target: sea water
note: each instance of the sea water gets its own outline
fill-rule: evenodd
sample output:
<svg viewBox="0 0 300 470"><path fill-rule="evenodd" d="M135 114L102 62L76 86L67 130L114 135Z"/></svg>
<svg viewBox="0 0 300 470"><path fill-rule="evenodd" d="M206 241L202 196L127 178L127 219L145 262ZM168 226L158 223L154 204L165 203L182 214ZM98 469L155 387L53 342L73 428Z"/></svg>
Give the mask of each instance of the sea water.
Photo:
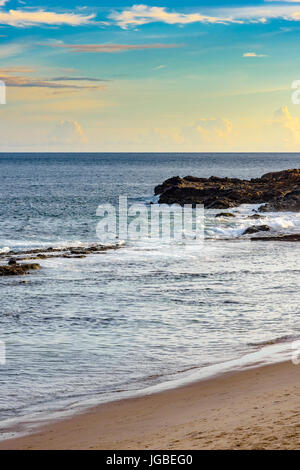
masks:
<svg viewBox="0 0 300 470"><path fill-rule="evenodd" d="M249 237L240 237L249 225L264 223L272 228L271 233L300 233L300 213L264 213L263 222L248 218L258 206L244 205L230 210L235 218L214 218L220 210L205 210L205 242L187 247L174 243L169 250L160 242L126 240L121 249L108 251L82 259L53 258L40 261L42 269L24 277L0 277L0 339L6 347L6 363L0 366L0 424L3 438L26 429L22 423L36 423L40 420L75 412L85 406L165 388L230 370L291 358L291 341L300 337L299 302L300 244L288 242L251 242ZM99 242L96 232L98 220L96 211L99 204L118 204L119 195L128 197L129 204L155 202L154 187L169 177L192 175L200 177L219 176L237 177L247 179L260 176L267 172L300 167L300 154L0 154L0 253L43 247L85 246Z"/></svg>

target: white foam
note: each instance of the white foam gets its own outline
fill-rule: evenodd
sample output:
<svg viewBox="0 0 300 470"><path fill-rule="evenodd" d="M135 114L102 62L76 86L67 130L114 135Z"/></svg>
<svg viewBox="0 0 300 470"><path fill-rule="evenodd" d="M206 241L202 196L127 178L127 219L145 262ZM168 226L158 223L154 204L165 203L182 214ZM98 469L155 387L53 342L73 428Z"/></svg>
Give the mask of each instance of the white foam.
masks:
<svg viewBox="0 0 300 470"><path fill-rule="evenodd" d="M245 230L249 227L260 225L268 225L271 229L272 234L276 233L284 233L282 234L293 233L300 230L300 213L296 212L277 212L259 213L262 217L258 219L253 219L251 218L256 212L260 205L251 205L245 204L231 210L230 211L235 217L216 217L217 214L223 211L219 210L206 210L205 225L205 233L206 237L219 239L226 238L230 238L234 239L242 236Z"/></svg>
<svg viewBox="0 0 300 470"><path fill-rule="evenodd" d="M21 250L45 248L51 247L60 249L64 249L69 247L73 247L84 248L90 246L99 244L106 245L97 241L85 242L78 240L69 240L59 241L61 240L53 241L43 241L39 240L35 241L29 240L15 240L3 239L5 240L0 240L1 245L7 245L0 249L0 253L5 253L11 250ZM121 246L125 244L125 240L121 240L114 244L117 246Z"/></svg>

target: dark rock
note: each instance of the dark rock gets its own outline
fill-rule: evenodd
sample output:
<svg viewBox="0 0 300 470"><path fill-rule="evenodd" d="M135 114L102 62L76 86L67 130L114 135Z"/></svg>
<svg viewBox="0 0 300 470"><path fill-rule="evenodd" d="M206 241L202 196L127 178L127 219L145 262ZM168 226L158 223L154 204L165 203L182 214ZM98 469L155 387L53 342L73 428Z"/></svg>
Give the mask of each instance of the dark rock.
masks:
<svg viewBox="0 0 300 470"><path fill-rule="evenodd" d="M292 169L272 173L268 173L259 178L248 180L243 180L235 178L222 178L214 176L207 178L200 178L189 176L182 178L178 176L168 179L155 188L155 194L160 196L159 203L174 204L202 204L207 208L225 209L231 207L236 207L242 204L261 204L268 203L261 211L278 210L300 211L300 169Z"/></svg>
<svg viewBox="0 0 300 470"><path fill-rule="evenodd" d="M272 229L269 226L265 225L256 225L254 226L248 227L243 233L243 235L256 233L258 232L265 231L269 231Z"/></svg>
<svg viewBox="0 0 300 470"><path fill-rule="evenodd" d="M223 213L219 213L215 215L216 218L223 217L235 217L235 215L231 213L227 212L221 212Z"/></svg>
<svg viewBox="0 0 300 470"><path fill-rule="evenodd" d="M56 257L63 257L65 254L84 255L95 253L100 253L104 252L108 250L118 249L122 246L118 245L106 245L94 244L87 247L76 247L72 246L61 248L52 248L52 247L41 249L42 248L21 251L17 252L11 251L5 254L5 257L10 256L18 256L17 260L40 259L46 259Z"/></svg>
<svg viewBox="0 0 300 470"><path fill-rule="evenodd" d="M70 250L70 253L74 255L84 255L91 254L91 251L87 249L84 249L74 248Z"/></svg>
<svg viewBox="0 0 300 470"><path fill-rule="evenodd" d="M166 180L161 184L163 185L159 185L155 187L155 195L161 194L162 193L166 191L167 189L180 184L182 180L183 179L178 176L177 177L173 177Z"/></svg>
<svg viewBox="0 0 300 470"><path fill-rule="evenodd" d="M251 238L251 241L284 241L295 242L300 241L300 234L296 233L298 234L281 235L275 236L268 237L270 236L264 237L255 237Z"/></svg>
<svg viewBox="0 0 300 470"><path fill-rule="evenodd" d="M259 210L262 212L268 212L272 211L277 212L277 211L281 212L291 211L296 212L300 212L300 189L296 189L288 193L282 197L277 198L273 201L271 201L263 206L261 206Z"/></svg>
<svg viewBox="0 0 300 470"><path fill-rule="evenodd" d="M80 259L86 258L86 255L104 253L109 250L115 249L119 249L122 245L106 245L94 244L87 247L76 247L52 248L52 247L40 249L34 249L17 252L11 251L3 256L8 259L8 264L0 266L0 276L14 276L27 274L31 270L40 269L40 265L35 263L29 263L17 264L17 262L39 260L45 260L51 258L57 258ZM11 256L16 256L16 258L9 258Z"/></svg>
<svg viewBox="0 0 300 470"><path fill-rule="evenodd" d="M254 214L248 217L251 219L258 219L265 218L265 216L258 214Z"/></svg>
<svg viewBox="0 0 300 470"><path fill-rule="evenodd" d="M72 259L81 259L86 258L86 255L82 254L76 255L63 254L62 256L63 258Z"/></svg>
<svg viewBox="0 0 300 470"><path fill-rule="evenodd" d="M27 273L31 270L35 270L40 269L40 265L38 264L15 264L13 265L8 265L0 266L0 276L11 276L29 274Z"/></svg>

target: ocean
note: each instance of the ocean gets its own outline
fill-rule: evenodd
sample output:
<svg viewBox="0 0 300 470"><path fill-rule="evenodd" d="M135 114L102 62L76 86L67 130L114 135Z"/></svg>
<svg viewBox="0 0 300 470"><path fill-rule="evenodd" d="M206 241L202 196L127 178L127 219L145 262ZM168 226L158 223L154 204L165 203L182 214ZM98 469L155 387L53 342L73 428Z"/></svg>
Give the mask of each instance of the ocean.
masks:
<svg viewBox="0 0 300 470"><path fill-rule="evenodd" d="M6 363L0 366L0 429L2 438L25 432L41 421L73 413L87 406L124 397L147 393L230 370L290 358L292 341L300 338L299 266L300 244L288 242L251 242L248 237L240 238L244 229L259 222L248 218L257 206L244 205L234 210L236 218L214 218L220 210L205 210L205 241L187 248L175 243L169 250L160 242L150 243L146 240L127 241L117 250L111 250L82 259L53 258L39 261L42 269L23 277L0 277L0 339L6 347ZM99 243L96 232L98 219L96 211L99 204L117 204L120 195L127 196L130 203L155 203L154 187L172 176L224 176L248 179L273 171L300 167L300 154L98 154L0 154L0 253L45 247L87 246L92 243ZM291 233L300 231L300 213L266 213L263 223L272 227L272 233Z"/></svg>

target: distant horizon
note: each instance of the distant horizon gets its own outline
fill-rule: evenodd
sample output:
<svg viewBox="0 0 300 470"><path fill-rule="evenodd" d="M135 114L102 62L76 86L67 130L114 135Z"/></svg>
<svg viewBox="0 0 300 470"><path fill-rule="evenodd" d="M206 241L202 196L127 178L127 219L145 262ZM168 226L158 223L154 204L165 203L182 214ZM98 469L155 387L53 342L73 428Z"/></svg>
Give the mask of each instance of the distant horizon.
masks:
<svg viewBox="0 0 300 470"><path fill-rule="evenodd" d="M108 154L117 155L121 154L128 155L132 154L139 155L144 155L169 154L192 155L198 154L213 155L235 155L243 155L243 154L247 155L251 154L260 155L272 155L276 154L299 155L300 152L288 152L284 151L276 152L268 151L270 152L245 152L247 151L239 152L204 152L206 151L198 152L182 152L174 151L162 152L158 151L154 152L149 151L147 152L137 152L139 151L131 152L120 151L118 152L105 152L101 151L99 152L95 151L69 152L61 151L51 152L47 151L33 152L10 152L0 151L0 155L7 155L5 154L14 155L29 155L54 154L52 155L61 154L68 155L103 154Z"/></svg>

